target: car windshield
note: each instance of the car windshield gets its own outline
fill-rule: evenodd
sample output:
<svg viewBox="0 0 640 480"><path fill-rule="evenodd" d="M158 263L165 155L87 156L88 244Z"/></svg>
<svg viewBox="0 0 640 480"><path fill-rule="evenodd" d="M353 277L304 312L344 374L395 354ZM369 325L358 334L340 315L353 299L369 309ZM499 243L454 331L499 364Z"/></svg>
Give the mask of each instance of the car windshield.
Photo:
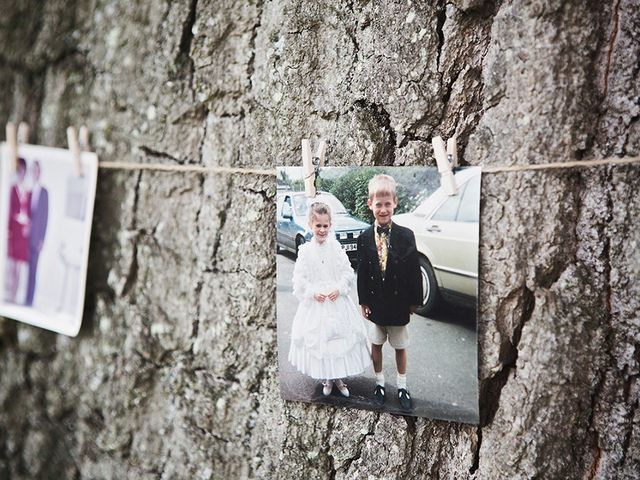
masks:
<svg viewBox="0 0 640 480"><path fill-rule="evenodd" d="M459 183L457 195L451 196L446 196L441 188L439 188L423 201L414 211L415 214L431 217L434 220L471 222L477 222L479 217L479 207L480 175L475 175L466 178ZM465 193L467 189L469 193Z"/></svg>
<svg viewBox="0 0 640 480"><path fill-rule="evenodd" d="M309 200L303 195L297 195L293 197L295 210L297 215L302 216L307 215L309 205L314 202L321 202L325 203L330 207L332 214L339 215L348 214L342 203L337 198L332 195L325 194L321 194Z"/></svg>

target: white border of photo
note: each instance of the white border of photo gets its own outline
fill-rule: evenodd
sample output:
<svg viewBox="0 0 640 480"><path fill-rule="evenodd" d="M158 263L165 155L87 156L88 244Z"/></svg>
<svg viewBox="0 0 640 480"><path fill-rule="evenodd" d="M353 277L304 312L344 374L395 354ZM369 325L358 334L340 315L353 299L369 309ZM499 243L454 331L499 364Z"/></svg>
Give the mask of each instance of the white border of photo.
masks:
<svg viewBox="0 0 640 480"><path fill-rule="evenodd" d="M41 146L20 144L18 148L18 156L24 158L29 166L37 158L42 170L43 184L49 192L49 221L38 268L39 276L37 285L50 284L45 301L38 302L37 292L33 307L8 302L5 298L7 274L8 224L10 190L14 176L13 163L9 158L9 151L6 143L1 143L0 148L1 155L0 180L0 275L2 288L0 290L0 315L72 337L78 335L83 316L90 241L98 171L98 156L91 152L82 152L81 157L82 174L86 183L84 212L81 220L73 219L74 228L68 228L65 211L69 209L69 196L66 187L71 176L75 176L74 165L75 160L69 150ZM53 257L63 257L63 242L72 235L76 235L73 239L76 248L75 285L71 283L71 297L66 289L68 276L64 272L54 267ZM61 298L56 299L56 289L61 289Z"/></svg>

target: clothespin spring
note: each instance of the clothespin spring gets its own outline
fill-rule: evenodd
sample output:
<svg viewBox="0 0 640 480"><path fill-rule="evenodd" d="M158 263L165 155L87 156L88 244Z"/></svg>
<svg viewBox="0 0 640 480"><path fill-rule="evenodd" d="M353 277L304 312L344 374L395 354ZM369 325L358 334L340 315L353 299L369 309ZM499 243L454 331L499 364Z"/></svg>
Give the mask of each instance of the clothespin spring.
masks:
<svg viewBox="0 0 640 480"><path fill-rule="evenodd" d="M313 161L314 169L314 189L315 187L317 193L318 187L317 183L320 176L321 164L321 160L318 156L314 156L312 160Z"/></svg>
<svg viewBox="0 0 640 480"><path fill-rule="evenodd" d="M453 170L457 165L457 149L456 138L454 134L447 142L446 150L444 142L440 136L437 136L432 139L432 143L434 151L434 156L436 160L441 179L441 185L446 195L457 195L457 188L453 172Z"/></svg>

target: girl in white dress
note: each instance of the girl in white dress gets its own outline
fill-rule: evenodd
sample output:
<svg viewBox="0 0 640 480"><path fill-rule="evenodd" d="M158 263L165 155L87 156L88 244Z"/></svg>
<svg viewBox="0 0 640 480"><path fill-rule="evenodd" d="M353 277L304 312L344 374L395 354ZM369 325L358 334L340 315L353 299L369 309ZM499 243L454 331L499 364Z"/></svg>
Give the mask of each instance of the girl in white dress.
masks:
<svg viewBox="0 0 640 480"><path fill-rule="evenodd" d="M323 395L330 396L334 383L343 396L348 397L350 393L341 378L361 373L372 364L364 323L359 311L349 296L355 281L355 276L347 256L331 230L331 213L327 204L316 202L309 207L309 224L314 234L311 241L300 246L293 274L293 292L300 301L292 326L291 342L288 359L301 372L314 378L323 380Z"/></svg>

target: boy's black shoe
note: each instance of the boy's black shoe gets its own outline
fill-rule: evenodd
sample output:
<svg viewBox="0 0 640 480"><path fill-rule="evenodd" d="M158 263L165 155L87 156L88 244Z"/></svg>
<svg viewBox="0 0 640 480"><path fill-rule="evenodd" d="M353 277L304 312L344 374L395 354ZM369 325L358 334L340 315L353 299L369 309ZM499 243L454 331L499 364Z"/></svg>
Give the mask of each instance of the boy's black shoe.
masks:
<svg viewBox="0 0 640 480"><path fill-rule="evenodd" d="M385 402L385 389L384 387L380 385L376 385L374 393L375 403L379 405L383 405Z"/></svg>
<svg viewBox="0 0 640 480"><path fill-rule="evenodd" d="M412 410L412 401L408 391L406 389L402 388L398 390L398 396L400 404L403 410L408 411Z"/></svg>

